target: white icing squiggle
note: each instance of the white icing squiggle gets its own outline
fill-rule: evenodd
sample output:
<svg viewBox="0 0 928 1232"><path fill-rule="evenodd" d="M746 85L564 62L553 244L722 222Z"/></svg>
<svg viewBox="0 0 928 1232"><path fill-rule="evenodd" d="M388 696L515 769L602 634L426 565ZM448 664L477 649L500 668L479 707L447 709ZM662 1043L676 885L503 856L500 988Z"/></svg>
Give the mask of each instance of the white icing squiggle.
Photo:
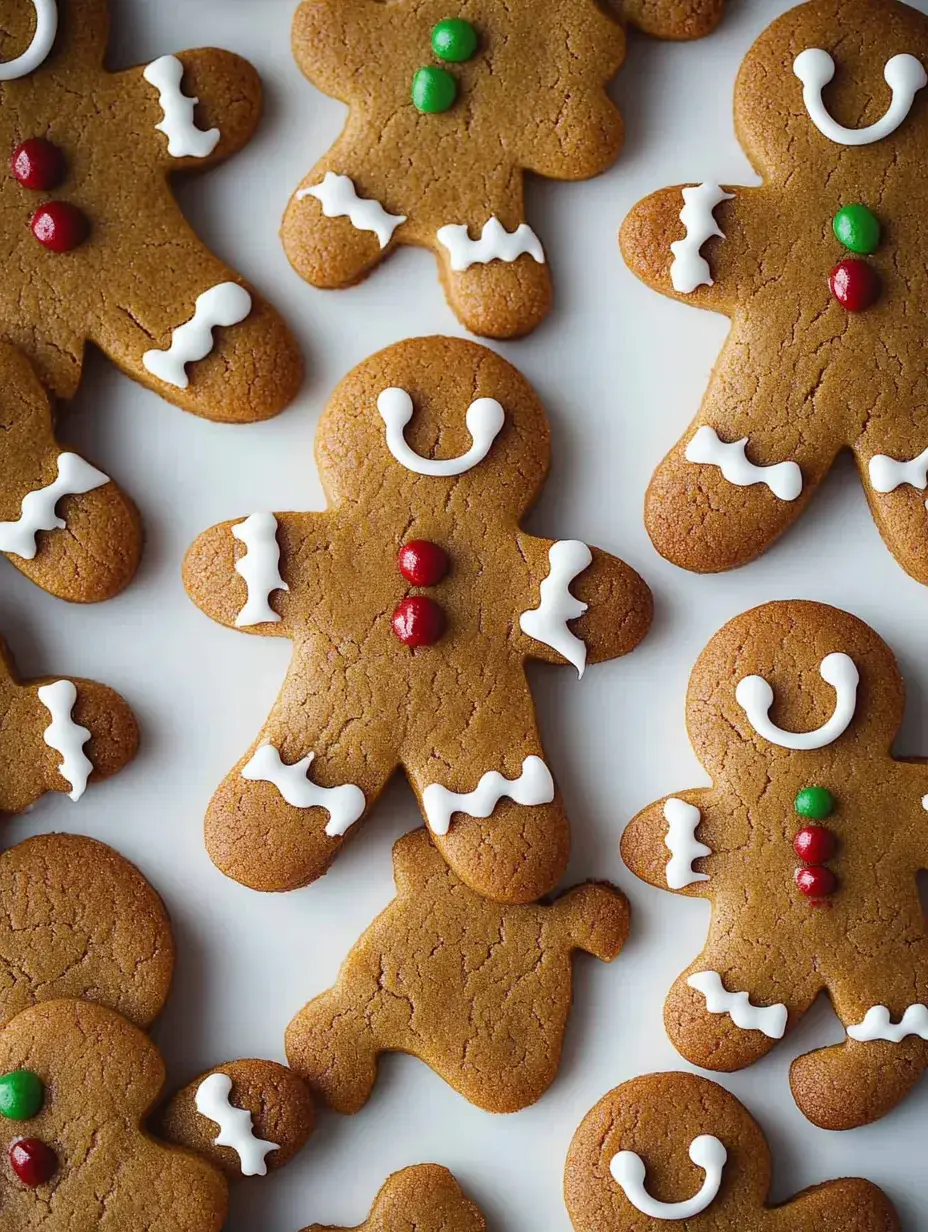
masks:
<svg viewBox="0 0 928 1232"><path fill-rule="evenodd" d="M747 487L758 483L766 485L780 500L793 501L801 494L803 482L801 469L796 462L788 461L766 466L753 465L746 457L746 447L749 442L748 436L731 443L722 442L712 426L702 425L686 447L685 456L688 462L718 467L727 481L738 487Z"/></svg>
<svg viewBox="0 0 928 1232"><path fill-rule="evenodd" d="M847 146L862 146L882 140L895 132L908 116L916 94L928 83L928 75L918 59L910 54L895 55L885 63L884 77L892 92L892 101L884 116L874 124L860 129L847 128L833 119L822 97L823 88L834 78L835 66L833 58L826 50L812 48L804 51L794 61L793 72L803 85L803 100L809 115L815 125L825 137L835 143Z"/></svg>
<svg viewBox="0 0 928 1232"><path fill-rule="evenodd" d="M496 259L511 263L523 255L530 255L539 264L545 264L545 256L540 240L528 224L522 223L510 234L495 216L484 223L479 240L470 239L467 225L449 224L441 227L436 233L438 241L449 251L451 270L462 273L475 264L486 264Z"/></svg>
<svg viewBox="0 0 928 1232"><path fill-rule="evenodd" d="M428 824L433 833L440 836L447 835L453 813L460 812L475 818L488 818L502 798L508 798L522 806L534 806L550 803L554 798L555 790L553 778L546 764L538 756L530 756L524 759L520 776L510 781L497 771L489 771L482 776L475 790L469 793L456 793L437 783L426 787L422 798Z"/></svg>
<svg viewBox="0 0 928 1232"><path fill-rule="evenodd" d="M745 1030L758 1030L771 1039L781 1039L785 1033L788 1019L788 1008L779 1003L763 1007L753 1006L747 992L729 992L725 989L719 974L711 970L692 974L687 980L688 985L703 994L706 1000L706 1011L711 1014L728 1014L736 1027Z"/></svg>
<svg viewBox="0 0 928 1232"><path fill-rule="evenodd" d="M571 595L569 587L579 574L589 567L593 559L589 546L578 541L561 541L552 545L549 552L550 573L540 584L538 607L520 614L520 627L524 633L552 648L575 667L582 679L586 665L587 649L583 641L574 635L568 627L568 622L579 617L589 609L587 604Z"/></svg>
<svg viewBox="0 0 928 1232"><path fill-rule="evenodd" d="M230 1077L223 1073L214 1073L207 1076L197 1089L195 1103L198 1112L218 1126L220 1131L212 1144L234 1149L239 1156L241 1171L244 1176L265 1176L267 1172L266 1155L279 1148L278 1144L259 1139L254 1134L252 1117L250 1111L233 1106L230 1100L233 1083Z"/></svg>
<svg viewBox="0 0 928 1232"><path fill-rule="evenodd" d="M684 205L679 216L686 229L685 238L674 242L670 245L674 258L670 271L672 285L679 294L690 294L701 285L714 286L709 264L700 254L701 247L712 237L726 238L715 219L713 211L723 201L733 199L733 194L725 192L719 185L706 183L697 186L684 188L682 194Z"/></svg>
<svg viewBox="0 0 928 1232"><path fill-rule="evenodd" d="M908 1036L916 1035L924 1040L928 1040L928 1006L920 1003L915 1003L907 1008L898 1024L892 1023L889 1010L883 1005L871 1007L860 1024L847 1027L847 1035L856 1041L869 1042L880 1040L892 1043L899 1043Z"/></svg>
<svg viewBox="0 0 928 1232"><path fill-rule="evenodd" d="M875 491L882 494L888 493L903 485L907 484L924 491L928 485L928 448L912 460L897 460L885 455L876 455L871 458L869 464L869 475L871 484Z"/></svg>
<svg viewBox="0 0 928 1232"><path fill-rule="evenodd" d="M856 711L856 694L859 681L859 673L852 659L844 653L828 654L822 661L819 670L821 677L834 688L836 695L834 713L819 729L803 733L788 732L780 728L769 719L768 712L774 701L774 693L768 682L762 676L754 675L743 678L737 685L736 698L758 735L777 746L796 751L820 750L838 739L850 725Z"/></svg>
<svg viewBox="0 0 928 1232"><path fill-rule="evenodd" d="M186 389L190 383L185 368L186 364L205 359L214 347L213 329L220 326L229 327L240 323L251 313L253 299L245 288L235 282L225 282L212 287L197 298L193 317L186 323L174 329L170 346L167 350L154 349L143 353L143 364L155 377L180 389Z"/></svg>
<svg viewBox="0 0 928 1232"><path fill-rule="evenodd" d="M664 1203L651 1197L645 1187L646 1167L639 1155L631 1151L619 1151L610 1162L610 1174L624 1192L630 1203L645 1216L662 1221L682 1220L695 1217L707 1209L719 1194L728 1151L719 1139L711 1135L701 1135L692 1141L688 1154L692 1162L707 1173L698 1193L688 1200L672 1203Z"/></svg>
<svg viewBox="0 0 928 1232"><path fill-rule="evenodd" d="M366 803L363 791L351 783L330 788L322 787L311 782L308 777L310 767L315 757L313 751L291 766L282 763L279 752L272 744L260 746L242 771L242 777L248 781L267 782L275 786L285 801L293 807L303 809L319 807L329 813L329 819L324 832L331 837L341 837L363 815Z"/></svg>
<svg viewBox="0 0 928 1232"><path fill-rule="evenodd" d="M36 27L31 44L20 56L10 61L0 62L0 81L7 81L19 79L33 72L43 64L53 47L58 30L58 13L56 0L33 0L36 17Z"/></svg>
<svg viewBox="0 0 928 1232"><path fill-rule="evenodd" d="M500 403L494 399L480 398L471 403L466 413L465 422L473 441L472 448L457 458L449 459L425 459L408 445L404 436L404 429L411 419L414 409L412 398L404 389L392 387L382 391L377 400L377 406L386 426L386 442L391 453L399 463L412 472L430 477L454 477L469 471L486 457L505 421L505 413Z"/></svg>
<svg viewBox="0 0 928 1232"><path fill-rule="evenodd" d="M67 522L56 515L56 504L66 496L85 494L110 482L109 477L72 452L64 452L57 459L58 473L54 483L28 493L23 499L20 518L14 522L0 522L0 550L27 560L34 559L38 550L36 537L39 532L65 528Z"/></svg>
<svg viewBox="0 0 928 1232"><path fill-rule="evenodd" d="M84 793L94 767L83 751L83 747L91 737L91 732L86 728L75 723L72 717L72 711L77 699L77 689L72 681L63 680L38 688L38 698L50 713L52 721L43 734L44 743L63 756L58 771L71 785L70 800L77 802Z"/></svg>
<svg viewBox="0 0 928 1232"><path fill-rule="evenodd" d="M180 88L185 68L180 59L173 55L165 55L155 60L144 69L143 78L159 92L159 102L163 112L163 120L154 126L168 138L168 151L171 156L205 158L213 152L221 137L219 129L202 130L194 123L194 110L200 99L185 95Z"/></svg>
<svg viewBox="0 0 928 1232"><path fill-rule="evenodd" d="M673 798L666 801L663 808L663 815L668 824L668 831L664 841L672 856L666 867L666 879L668 887L673 890L681 889L690 884L710 880L707 874L693 871L692 864L695 859L711 855L712 849L696 839L695 832L701 820L701 813L698 808L680 799Z"/></svg>
<svg viewBox="0 0 928 1232"><path fill-rule="evenodd" d="M278 525L276 517L271 513L255 513L232 528L232 536L246 545L246 553L234 564L235 571L244 579L247 589L247 598L234 623L238 627L280 622L281 616L271 608L269 601L271 593L276 590L289 591L289 586L281 577L279 569L280 550L276 537Z"/></svg>
<svg viewBox="0 0 928 1232"><path fill-rule="evenodd" d="M373 232L376 236L382 249L389 243L396 228L407 220L407 216L393 215L387 212L380 202L369 198L363 199L358 196L353 182L349 177L328 171L320 184L300 190L295 194L299 201L310 195L320 202L324 216L329 218L348 217L352 226L359 230Z"/></svg>

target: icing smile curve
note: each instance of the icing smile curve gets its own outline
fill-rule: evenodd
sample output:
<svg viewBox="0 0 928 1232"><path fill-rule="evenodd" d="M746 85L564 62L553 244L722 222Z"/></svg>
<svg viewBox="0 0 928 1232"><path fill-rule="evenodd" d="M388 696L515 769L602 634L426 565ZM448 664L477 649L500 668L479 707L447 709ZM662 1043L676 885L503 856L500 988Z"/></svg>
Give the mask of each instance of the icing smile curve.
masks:
<svg viewBox="0 0 928 1232"><path fill-rule="evenodd" d="M823 88L834 78L835 66L832 56L822 49L808 48L797 57L793 66L794 75L803 83L803 100L810 118L824 136L835 143L850 146L861 146L880 141L894 133L909 115L915 96L928 82L928 75L920 61L912 55L902 54L894 56L885 63L884 77L892 92L892 98L889 108L880 120L864 128L852 129L839 124L831 115L822 96Z"/></svg>
<svg viewBox="0 0 928 1232"><path fill-rule="evenodd" d="M836 695L835 706L831 717L820 727L812 731L801 733L785 731L769 720L769 712L774 700L773 689L763 677L756 675L745 677L737 685L735 697L757 734L775 745L794 751L807 751L820 749L832 743L844 733L854 717L859 674L851 657L842 653L828 654L822 661L819 670L821 677L834 688Z"/></svg>

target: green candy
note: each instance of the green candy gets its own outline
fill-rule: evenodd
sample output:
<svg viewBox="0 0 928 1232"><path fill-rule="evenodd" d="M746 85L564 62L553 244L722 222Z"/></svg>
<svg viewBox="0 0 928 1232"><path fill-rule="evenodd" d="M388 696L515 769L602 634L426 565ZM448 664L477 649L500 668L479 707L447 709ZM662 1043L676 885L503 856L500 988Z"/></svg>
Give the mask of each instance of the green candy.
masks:
<svg viewBox="0 0 928 1232"><path fill-rule="evenodd" d="M432 114L446 111L454 104L457 94L457 84L454 77L442 67L427 66L420 69L414 75L411 93L413 103L420 112Z"/></svg>
<svg viewBox="0 0 928 1232"><path fill-rule="evenodd" d="M857 203L844 207L835 215L833 222L834 234L841 244L853 252L863 255L873 254L879 246L881 235L881 227L878 219L865 205Z"/></svg>
<svg viewBox="0 0 928 1232"><path fill-rule="evenodd" d="M834 796L826 789L821 787L813 786L802 789L798 794L795 800L795 812L801 816L819 821L827 818L833 811L835 803Z"/></svg>
<svg viewBox="0 0 928 1232"><path fill-rule="evenodd" d="M20 1070L0 1076L0 1115L8 1119L19 1120L27 1120L35 1116L41 1110L44 1100L44 1086L40 1078L30 1071Z"/></svg>
<svg viewBox="0 0 928 1232"><path fill-rule="evenodd" d="M469 60L476 52L478 44L478 34L471 24L461 18L448 18L438 23L432 30L431 43L434 54L443 61L459 63Z"/></svg>

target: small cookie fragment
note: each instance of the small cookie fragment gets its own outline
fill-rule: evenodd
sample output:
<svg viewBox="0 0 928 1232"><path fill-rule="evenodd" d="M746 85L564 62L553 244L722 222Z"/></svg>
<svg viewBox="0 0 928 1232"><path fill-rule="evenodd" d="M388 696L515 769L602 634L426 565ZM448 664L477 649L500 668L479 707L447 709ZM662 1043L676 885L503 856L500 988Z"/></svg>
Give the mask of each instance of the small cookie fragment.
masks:
<svg viewBox="0 0 928 1232"><path fill-rule="evenodd" d="M413 1227L418 1232L486 1232L486 1223L478 1208L466 1198L451 1172L437 1164L422 1164L404 1169L391 1175L378 1193L367 1221L353 1229L339 1228L329 1225L313 1224L302 1232L406 1232Z"/></svg>

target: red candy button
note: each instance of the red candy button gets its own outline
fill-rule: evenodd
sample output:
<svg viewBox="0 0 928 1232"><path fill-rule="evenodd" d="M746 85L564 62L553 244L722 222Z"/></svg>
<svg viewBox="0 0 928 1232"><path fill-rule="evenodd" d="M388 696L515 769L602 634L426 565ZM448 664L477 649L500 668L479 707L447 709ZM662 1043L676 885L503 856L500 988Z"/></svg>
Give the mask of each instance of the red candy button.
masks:
<svg viewBox="0 0 928 1232"><path fill-rule="evenodd" d="M65 253L71 251L83 242L88 232L88 225L84 214L75 206L67 202L53 201L42 206L34 215L31 223L33 234L43 246L56 253Z"/></svg>
<svg viewBox="0 0 928 1232"><path fill-rule="evenodd" d="M21 185L30 190L48 191L56 187L64 177L66 167L63 153L57 146L43 138L30 138L15 149L11 157L11 169L14 176Z"/></svg>
<svg viewBox="0 0 928 1232"><path fill-rule="evenodd" d="M861 259L849 258L838 264L831 273L829 284L834 297L850 312L860 312L871 306L880 294L880 281L878 275L869 263Z"/></svg>
<svg viewBox="0 0 928 1232"><path fill-rule="evenodd" d="M824 827L814 825L805 827L798 832L793 841L793 846L797 856L805 862L811 864L822 864L832 857L835 849L835 838L831 831Z"/></svg>
<svg viewBox="0 0 928 1232"><path fill-rule="evenodd" d="M443 609L427 596L411 596L404 599L397 608L392 618L393 630L401 642L411 647L431 645L438 641L444 632L446 623Z"/></svg>
<svg viewBox="0 0 928 1232"><path fill-rule="evenodd" d="M813 866L796 870L795 878L797 886L801 893L811 898L824 898L834 893L837 886L836 876L827 867Z"/></svg>
<svg viewBox="0 0 928 1232"><path fill-rule="evenodd" d="M27 1186L34 1188L48 1182L57 1170L58 1164L55 1152L41 1140L34 1138L27 1138L14 1142L9 1151L11 1165L18 1178Z"/></svg>
<svg viewBox="0 0 928 1232"><path fill-rule="evenodd" d="M436 585L446 576L449 566L449 560L446 552L436 544L425 540L415 540L407 543L401 548L398 557L398 567L403 576L414 585L423 587Z"/></svg>

